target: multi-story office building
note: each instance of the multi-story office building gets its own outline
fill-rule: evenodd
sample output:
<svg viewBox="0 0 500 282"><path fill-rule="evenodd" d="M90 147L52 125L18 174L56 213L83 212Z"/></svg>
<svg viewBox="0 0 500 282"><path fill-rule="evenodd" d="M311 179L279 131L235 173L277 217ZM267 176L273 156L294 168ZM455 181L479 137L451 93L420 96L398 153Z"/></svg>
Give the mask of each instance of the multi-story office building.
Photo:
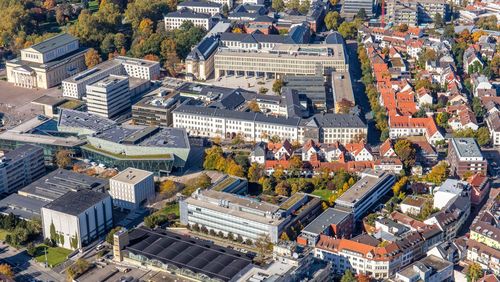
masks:
<svg viewBox="0 0 500 282"><path fill-rule="evenodd" d="M343 0L342 3L342 8L341 12L344 17L349 17L351 18L357 15L358 12L362 9L364 9L366 14L368 17L372 17L374 14L374 1L372 0Z"/></svg>
<svg viewBox="0 0 500 282"><path fill-rule="evenodd" d="M96 239L106 234L113 226L112 203L111 197L106 193L97 192L89 190L82 190L77 192L68 192L62 196L43 207L41 211L42 219L42 227L44 238L48 238L54 240L56 244L67 249L75 250L83 247L89 244Z"/></svg>
<svg viewBox="0 0 500 282"><path fill-rule="evenodd" d="M216 3L212 2L208 2L196 0L189 0L179 3L177 6L177 10L186 9L188 9L196 13L200 13L207 14L213 16L217 14L222 13L222 9L223 5Z"/></svg>
<svg viewBox="0 0 500 282"><path fill-rule="evenodd" d="M42 42L21 50L21 57L6 62L7 80L17 86L28 88L40 88L47 89L60 84L62 80L86 69L84 57L86 49L79 46L78 39L68 34L65 33L57 35Z"/></svg>
<svg viewBox="0 0 500 282"><path fill-rule="evenodd" d="M261 113L241 112L230 110L201 107L184 104L173 111L173 126L177 128L185 128L191 136L233 138L239 135L242 138L248 141L266 141L273 136L278 136L282 139L286 139L302 143L310 139L314 140L321 143L333 143L337 141L344 144L353 142L361 135L366 136L367 130L366 126L358 116L347 114L318 114L308 118L291 117L287 118L267 116Z"/></svg>
<svg viewBox="0 0 500 282"><path fill-rule="evenodd" d="M208 31L212 28L213 24L213 19L212 21L211 15L203 13L197 13L187 8L183 8L183 9L168 13L168 14L164 15L165 29L167 30L176 29L180 27L183 23L187 21L192 22L194 26L203 28Z"/></svg>
<svg viewBox="0 0 500 282"><path fill-rule="evenodd" d="M449 5L447 1L441 0L436 1L428 0L421 1L409 0L390 0L386 2L386 10L387 8L386 16L388 17L388 21L396 25L401 24L406 24L414 26L423 23L432 23L436 14L440 14L445 20L448 16Z"/></svg>
<svg viewBox="0 0 500 282"><path fill-rule="evenodd" d="M86 86L87 100L87 108L89 113L108 118L115 118L130 109L131 106L129 90L129 80L127 76L110 75L92 84Z"/></svg>
<svg viewBox="0 0 500 282"><path fill-rule="evenodd" d="M110 194L113 200L113 205L125 209L133 210L138 208L147 201L152 199L155 195L155 187L153 173L148 171L131 168L126 169L110 179Z"/></svg>
<svg viewBox="0 0 500 282"><path fill-rule="evenodd" d="M160 66L159 62L152 61L141 59L120 56L110 60L106 61L88 70L79 73L62 81L62 86L63 96L71 98L80 99L85 96L86 86L94 83L110 75L125 75L130 77L148 80L158 79L160 72Z"/></svg>
<svg viewBox="0 0 500 282"><path fill-rule="evenodd" d="M477 143L474 138L452 138L449 140L448 153L447 160L450 165L450 174L456 176L463 177L467 173L473 173L471 174L480 173L486 175L487 171L487 160L483 156L481 151Z"/></svg>
<svg viewBox="0 0 500 282"><path fill-rule="evenodd" d="M330 74L335 71L344 72L348 71L347 55L342 44L318 44L314 45L296 44L280 44L268 51L250 51L226 48L220 48L215 55L215 79L225 75L233 75L280 77L283 75L323 75Z"/></svg>
<svg viewBox="0 0 500 282"><path fill-rule="evenodd" d="M31 183L45 174L44 155L43 149L40 147L26 144L21 146L14 150L7 153L0 158L0 194L9 194L15 192L19 189Z"/></svg>
<svg viewBox="0 0 500 282"><path fill-rule="evenodd" d="M263 202L258 202L252 199L213 190L197 190L192 196L180 201L180 219L182 224L193 226L196 224L200 227L205 226L208 230L212 229L216 232L222 231L226 236L229 232L236 236L241 235L244 239L257 240L261 235L268 236L272 242L277 242L280 235L283 229L290 219L281 211L279 206Z"/></svg>
<svg viewBox="0 0 500 282"><path fill-rule="evenodd" d="M366 169L361 175L361 179L357 182L335 201L335 207L341 209L353 212L355 220L360 220L375 204L379 203L380 199L390 191L395 182L395 176L385 172L376 172L370 169Z"/></svg>
<svg viewBox="0 0 500 282"><path fill-rule="evenodd" d="M178 101L175 97L168 98L161 96L153 96L145 95L147 96L132 106L132 118L135 124L142 125L167 127L172 126L173 123L172 112L177 105ZM154 91L163 91L162 87Z"/></svg>

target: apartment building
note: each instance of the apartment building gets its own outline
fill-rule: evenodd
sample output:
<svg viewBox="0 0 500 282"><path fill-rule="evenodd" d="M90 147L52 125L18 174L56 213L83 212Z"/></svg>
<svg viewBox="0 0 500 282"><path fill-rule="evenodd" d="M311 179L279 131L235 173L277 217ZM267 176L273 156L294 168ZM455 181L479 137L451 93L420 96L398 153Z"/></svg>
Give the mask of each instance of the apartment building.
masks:
<svg viewBox="0 0 500 282"><path fill-rule="evenodd" d="M241 112L231 110L201 107L191 105L183 104L173 111L173 126L177 128L185 128L191 136L232 138L239 136L247 141L266 141L273 136L278 136L282 139L286 139L302 143L307 140L312 139L321 143L333 143L337 141L344 144L353 142L361 135L367 136L367 127L358 116L347 114L318 114L306 119L297 117L291 117L287 118L267 116L261 113Z"/></svg>
<svg viewBox="0 0 500 282"><path fill-rule="evenodd" d="M487 160L483 156L481 151L475 139L473 138L452 138L449 140L448 153L447 160L450 165L450 174L456 176L463 177L467 173L473 173L471 174L480 173L486 175L487 171Z"/></svg>
<svg viewBox="0 0 500 282"><path fill-rule="evenodd" d="M454 281L453 276L453 263L446 260L433 255L429 255L420 260L413 263L405 268L401 270L396 273L395 280L399 282L427 281L441 281L443 282Z"/></svg>
<svg viewBox="0 0 500 282"><path fill-rule="evenodd" d="M62 88L63 96L71 98L80 99L85 96L86 90L86 86L97 82L110 75L123 75L139 79L150 80L158 79L160 74L160 66L159 62L152 61L128 57L120 56L110 60L106 61L88 70L79 73L62 81Z"/></svg>
<svg viewBox="0 0 500 282"><path fill-rule="evenodd" d="M110 75L92 84L86 86L87 108L89 113L101 116L107 118L115 118L130 109L129 79L126 76Z"/></svg>
<svg viewBox="0 0 500 282"><path fill-rule="evenodd" d="M84 56L87 49L79 46L78 39L66 33L63 33L50 38L28 48L22 49L20 58L13 59L6 62L7 81L17 86L27 88L38 88L47 89L55 86L59 84L65 79L73 75L82 71L86 68Z"/></svg>
<svg viewBox="0 0 500 282"><path fill-rule="evenodd" d="M428 117L422 118L414 118L410 116L389 116L389 136L391 139L395 139L403 137L414 136L425 136L428 143L435 144L445 139L439 130L433 118Z"/></svg>
<svg viewBox="0 0 500 282"><path fill-rule="evenodd" d="M270 51L262 50L257 50L249 51L240 49L220 48L215 55L215 79L225 75L239 75L276 78L286 75L326 75L336 71L339 72L348 72L347 55L342 44L277 44Z"/></svg>
<svg viewBox="0 0 500 282"><path fill-rule="evenodd" d="M112 202L111 197L106 193L97 192L89 190L83 190L76 192L70 191L57 199L46 205L41 209L43 237L54 240L57 245L67 249L75 250L86 246L100 237L106 235L109 230L113 227Z"/></svg>
<svg viewBox="0 0 500 282"><path fill-rule="evenodd" d="M190 1L185 1L178 4L177 6L177 10L188 9L196 13L199 13L208 14L212 16L222 13L222 7L224 6L218 3L201 1L197 0L188 0Z"/></svg>
<svg viewBox="0 0 500 282"><path fill-rule="evenodd" d="M10 194L31 183L45 174L44 155L43 148L33 145L25 144L3 155L0 159L0 194Z"/></svg>
<svg viewBox="0 0 500 282"><path fill-rule="evenodd" d="M110 179L110 188L109 192L113 200L113 205L123 209L133 210L138 208L149 200L155 197L155 187L153 173L151 172L134 168L128 168Z"/></svg>
<svg viewBox="0 0 500 282"><path fill-rule="evenodd" d="M423 23L432 23L436 14L440 14L445 20L448 16L449 10L449 5L447 1L441 0L436 1L428 0L421 1L409 0L390 0L386 2L386 10L387 8L386 16L388 17L388 21L396 25L403 24L407 24L412 26L416 26Z"/></svg>
<svg viewBox="0 0 500 282"><path fill-rule="evenodd" d="M378 203L381 198L391 190L395 182L395 176L389 173L367 169L361 173L361 179L358 181L335 201L335 207L339 209L346 210L352 212L356 221L361 220L365 214L369 212L374 205Z"/></svg>
<svg viewBox="0 0 500 282"><path fill-rule="evenodd" d="M487 118L486 117L486 122L489 129L492 142L493 146L500 146L500 112L496 112L489 114Z"/></svg>
<svg viewBox="0 0 500 282"><path fill-rule="evenodd" d="M187 8L183 8L183 9L168 13L168 14L164 15L165 29L167 30L176 29L180 27L183 23L187 21L192 22L194 26L203 28L208 31L212 28L213 22L210 14L200 13L194 12Z"/></svg>

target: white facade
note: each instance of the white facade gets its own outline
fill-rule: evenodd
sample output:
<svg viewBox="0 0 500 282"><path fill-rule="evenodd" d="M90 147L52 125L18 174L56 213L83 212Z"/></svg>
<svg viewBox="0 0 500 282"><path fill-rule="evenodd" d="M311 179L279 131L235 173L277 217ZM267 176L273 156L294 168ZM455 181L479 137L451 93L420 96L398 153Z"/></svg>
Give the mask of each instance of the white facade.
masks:
<svg viewBox="0 0 500 282"><path fill-rule="evenodd" d="M122 76L111 75L91 85L86 86L88 112L94 114L108 118L112 118L131 107L130 102L129 84L128 77Z"/></svg>
<svg viewBox="0 0 500 282"><path fill-rule="evenodd" d="M146 201L153 198L155 195L155 191L153 173L146 171L133 168L128 168L110 179L110 194L113 199L113 205L118 207L132 210L137 208Z"/></svg>
<svg viewBox="0 0 500 282"><path fill-rule="evenodd" d="M177 5L177 10L179 10L185 8L191 10L196 13L210 14L210 15L214 16L215 14L222 13L222 5L220 4L207 2L195 1L184 1L186 2L182 2Z"/></svg>
<svg viewBox="0 0 500 282"><path fill-rule="evenodd" d="M201 27L208 31L212 28L212 21L210 15L200 13L184 12L189 9L184 9L179 11L167 14L164 18L165 26L165 30L177 29L186 21L192 22L194 26Z"/></svg>
<svg viewBox="0 0 500 282"><path fill-rule="evenodd" d="M51 225L54 229L59 238L57 244L62 247L68 249L78 249L83 247L90 243L97 238L106 234L108 230L112 228L113 221L112 214L112 203L110 195L95 203L80 213L76 214L69 212L64 212L50 208L50 204L42 208L41 212L44 238L51 238ZM77 198L79 192L68 192ZM91 192L94 193L101 193L99 192Z"/></svg>

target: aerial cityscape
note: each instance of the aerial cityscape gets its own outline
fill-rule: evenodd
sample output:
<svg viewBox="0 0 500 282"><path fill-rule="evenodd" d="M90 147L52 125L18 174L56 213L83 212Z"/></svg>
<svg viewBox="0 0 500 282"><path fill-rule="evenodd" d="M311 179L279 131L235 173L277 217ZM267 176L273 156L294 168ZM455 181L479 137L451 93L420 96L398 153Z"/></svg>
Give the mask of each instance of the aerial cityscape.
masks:
<svg viewBox="0 0 500 282"><path fill-rule="evenodd" d="M500 2L491 0L14 0L0 0L0 281L41 282L155 282L159 281L248 282L419 282L500 282Z"/></svg>

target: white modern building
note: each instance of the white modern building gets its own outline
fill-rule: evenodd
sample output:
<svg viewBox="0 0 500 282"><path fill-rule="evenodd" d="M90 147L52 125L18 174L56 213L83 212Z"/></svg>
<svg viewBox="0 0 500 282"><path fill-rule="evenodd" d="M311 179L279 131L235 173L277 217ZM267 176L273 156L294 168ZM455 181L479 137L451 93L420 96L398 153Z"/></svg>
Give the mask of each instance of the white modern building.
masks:
<svg viewBox="0 0 500 282"><path fill-rule="evenodd" d="M113 118L131 108L129 89L129 80L127 76L110 75L94 83L86 86L87 106L89 113L108 118Z"/></svg>
<svg viewBox="0 0 500 282"><path fill-rule="evenodd" d="M189 9L185 8L184 9L178 10L164 15L165 29L167 30L176 29L180 27L183 23L187 21L192 22L194 26L201 27L208 31L212 28L213 24L211 17L211 15L203 13L196 13Z"/></svg>
<svg viewBox="0 0 500 282"><path fill-rule="evenodd" d="M119 56L112 60L106 61L88 70L79 73L62 81L62 88L63 96L66 97L78 99L82 99L86 92L86 86L94 83L110 75L125 75L130 77L148 80L158 79L160 74L160 66L159 62L141 59Z"/></svg>
<svg viewBox="0 0 500 282"><path fill-rule="evenodd" d="M239 136L247 141L268 141L270 137L277 136L283 140L287 138L291 142L296 141L302 143L310 139L314 140L321 143L333 143L337 141L343 144L355 142L359 136L366 136L367 132L367 127L358 116L347 114L318 114L308 118L290 117L286 118L282 117L272 117L261 113L241 112L231 110L211 108L183 104L173 111L173 127L180 128L185 128L191 136L232 138Z"/></svg>
<svg viewBox="0 0 500 282"><path fill-rule="evenodd" d="M442 185L434 190L434 197L433 207L437 209L441 209L447 206L450 202L467 193L470 188L468 182L454 179L447 179Z"/></svg>
<svg viewBox="0 0 500 282"><path fill-rule="evenodd" d="M416 281L433 282L453 281L453 263L433 255L428 256L420 260L415 262L401 270L397 272L395 277L397 282L412 282Z"/></svg>
<svg viewBox="0 0 500 282"><path fill-rule="evenodd" d="M6 70L8 82L13 83L17 86L28 88L38 88L47 89L55 86L61 83L65 79L77 73L82 71L86 68L84 56L87 49L79 46L78 39L68 34L62 33L32 46L21 50L21 57L6 62Z"/></svg>
<svg viewBox="0 0 500 282"><path fill-rule="evenodd" d="M10 194L31 183L45 174L44 155L43 148L36 146L27 144L21 146L16 149L9 152L0 157L0 193L5 194Z"/></svg>
<svg viewBox="0 0 500 282"><path fill-rule="evenodd" d="M125 209L133 210L138 208L148 200L152 199L155 195L155 189L153 173L148 171L132 168L128 168L112 178L110 180L110 194L113 200L113 205Z"/></svg>
<svg viewBox="0 0 500 282"><path fill-rule="evenodd" d="M355 220L361 220L365 214L370 211L375 204L380 203L380 199L391 190L395 182L395 175L381 171L377 172L373 170L367 169L361 173L361 179L358 181L335 201L335 207L341 209L349 211L353 213Z"/></svg>
<svg viewBox="0 0 500 282"><path fill-rule="evenodd" d="M111 198L108 194L85 189L76 192L72 191L68 192L62 196L43 207L41 211L43 231L44 238L48 238L54 240L57 245L67 249L79 249L89 244L96 239L106 234L113 227L112 204Z"/></svg>
<svg viewBox="0 0 500 282"><path fill-rule="evenodd" d="M177 10L186 9L188 9L196 13L199 13L208 14L212 16L222 13L222 7L223 5L216 3L212 2L208 2L196 0L188 0L190 1L185 1L178 4L177 5Z"/></svg>

